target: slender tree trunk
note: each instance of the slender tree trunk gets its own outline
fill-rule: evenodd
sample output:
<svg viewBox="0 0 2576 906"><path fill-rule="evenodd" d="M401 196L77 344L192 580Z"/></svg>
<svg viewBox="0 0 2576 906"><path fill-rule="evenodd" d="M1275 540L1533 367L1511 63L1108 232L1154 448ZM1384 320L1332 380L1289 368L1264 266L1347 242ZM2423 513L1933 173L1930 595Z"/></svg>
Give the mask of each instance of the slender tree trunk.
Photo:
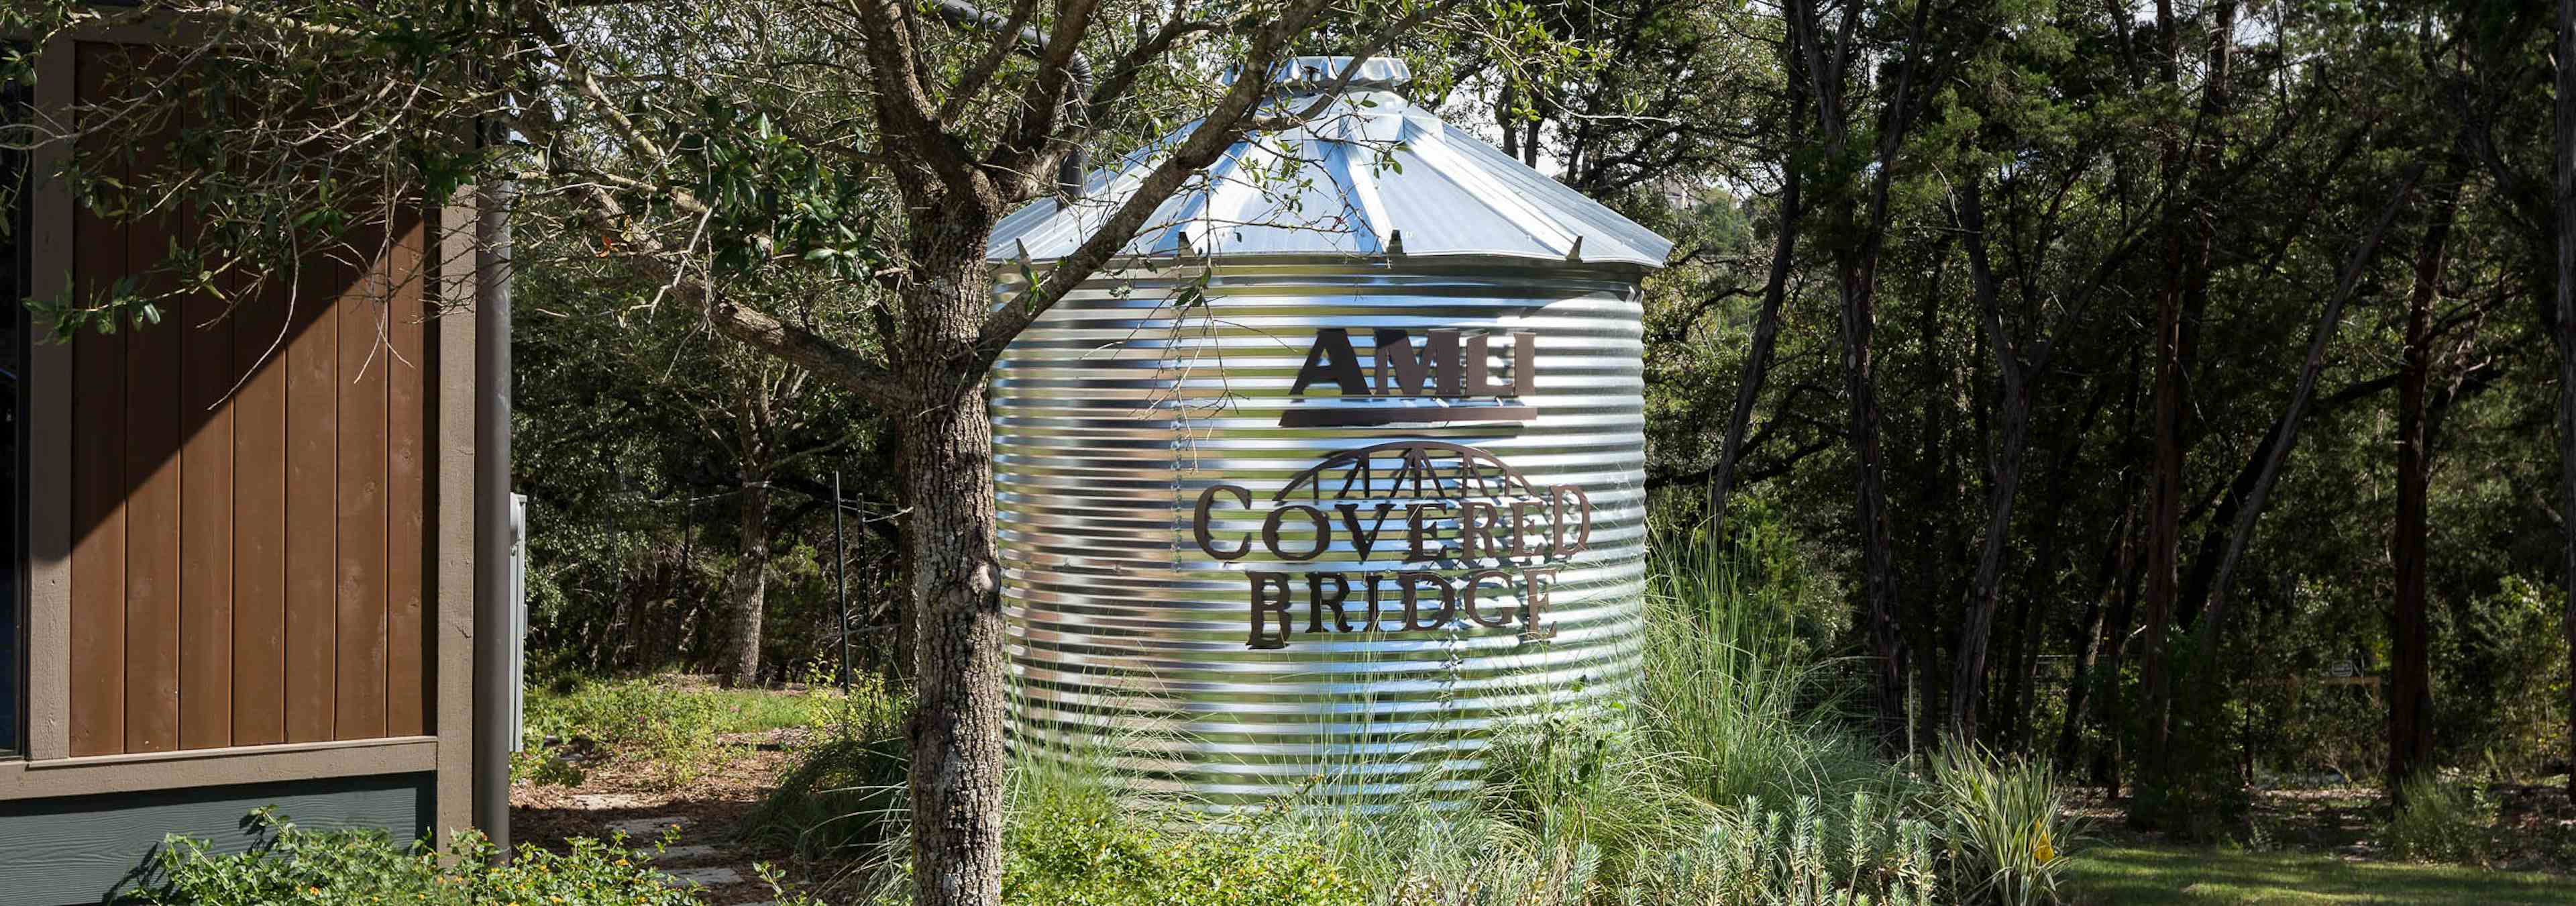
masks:
<svg viewBox="0 0 2576 906"><path fill-rule="evenodd" d="M2107 750L2093 761L2093 778L2112 799L2119 795L2126 752L2126 698L2123 683L2123 660L2143 574L2138 563L2144 494L2140 485L2146 478L2139 469L2125 469L2119 498L2124 507L2111 543L2114 575L2110 611L2102 638L2101 690L2098 719L2108 742ZM2139 396L2143 382L2136 350L2131 352L2123 394L2123 461L2134 461L2139 439Z"/></svg>
<svg viewBox="0 0 2576 906"><path fill-rule="evenodd" d="M2556 236L2555 331L2559 354L2559 413L2557 439L2562 471L2561 486L2562 528L2567 533L2563 554L2566 583L2562 626L2570 654L2568 692L2570 762L2576 764L2576 66L2568 63L2576 60L2576 0L2558 0L2555 45L2555 130L2556 146L2554 174ZM2576 771L2570 771L2566 793L2576 801Z"/></svg>
<svg viewBox="0 0 2576 906"><path fill-rule="evenodd" d="M2132 511L2124 509L2114 524L2113 535L2104 550L2097 573L2096 592L2087 598L2083 612L2075 624L2075 632L2070 640L2075 662L2071 671L2064 715L2052 753L2054 762L2062 767L2072 765L2077 754L2080 729L2092 683L2092 673L2103 648L2104 618L2103 598L2117 594L2122 577L2120 573Z"/></svg>
<svg viewBox="0 0 2576 906"><path fill-rule="evenodd" d="M1960 216L1974 283L1973 293L1999 380L2000 438L1992 459L1985 536L1961 630L1951 683L1950 730L1962 743L1978 740L1979 710L1983 703L1987 655L2000 592L2002 561L2009 541L2011 521L2028 443L2033 370L2045 367L2045 348L2032 368L2025 367L1998 310L1997 287L1986 251L1980 177L1970 176L1963 185Z"/></svg>
<svg viewBox="0 0 2576 906"><path fill-rule="evenodd" d="M1940 516L1961 493L1948 427L1959 417L1953 395L1945 391L1955 383L1943 348L1947 325L1941 313L1948 266L1949 238L1940 236L1932 244L1929 290L1922 294L1915 345L1919 351L1914 383L1923 390L1916 425L1917 453L1912 470L1916 485L1909 565L1914 585L1905 599L1912 612L1901 615L1905 643L1912 659L1911 698L1921 709L1913 715L1914 746L1929 749L1946 726L1936 711L1945 710L1939 656L1944 650L1955 651L1935 630L1951 624L1941 611L1949 599L1941 580L1947 573L1956 538Z"/></svg>
<svg viewBox="0 0 2576 906"><path fill-rule="evenodd" d="M912 379L912 402L899 421L903 479L912 511L906 525L915 605L916 707L910 734L911 829L917 904L921 906L992 906L999 902L1006 683L1001 648L1004 631L995 543L996 518L989 420L981 375L961 375L955 368L927 369ZM908 301L912 362L956 361L935 351L970 349L991 298L979 272L983 230L960 230L961 239L930 242L930 253L914 255L926 281Z"/></svg>
<svg viewBox="0 0 2576 906"><path fill-rule="evenodd" d="M1855 511L1861 534L1864 580L1864 618L1872 649L1877 735L1883 748L1901 751L1906 736L1905 673L1908 654L1898 626L1891 544L1885 502L1880 424L1871 341L1875 319L1868 264L1848 255L1842 267L1841 355L1850 403L1851 442L1858 465Z"/></svg>
<svg viewBox="0 0 2576 906"><path fill-rule="evenodd" d="M768 475L747 469L742 475L738 492L738 538L740 550L727 581L728 643L725 678L727 686L743 688L758 686L765 611L765 588L770 556L768 532L769 498Z"/></svg>
<svg viewBox="0 0 2576 906"><path fill-rule="evenodd" d="M2425 170L2423 163L2410 165L2392 192L2370 232L2345 261L2332 295L2328 298L2315 325L2299 379L2282 415L2276 420L2264 443L2264 456L2228 536L2228 542L2210 589L2207 624L2202 628L2203 648L2213 649L2226 618L2233 573L2265 507L2269 492L2295 444L2318 377L2324 367L2326 349L2343 322L2341 315L2387 231Z"/></svg>
<svg viewBox="0 0 2576 906"><path fill-rule="evenodd" d="M1788 284L1793 270L1799 221L1803 213L1801 190L1802 177L1794 162L1784 162L1778 213L1778 232L1755 329L1747 352L1718 460L1711 478L1708 503L1710 543L1724 543L1727 506L1749 425L1772 361ZM1783 64L1788 74L1789 146L1795 148L1803 142L1806 90L1793 42L1784 42Z"/></svg>
<svg viewBox="0 0 2576 906"><path fill-rule="evenodd" d="M2387 784L2393 798L2402 795L2404 782L2432 765L2429 629L2427 621L2427 497L2430 465L2426 424L2426 396L2431 364L2431 313L2438 296L2444 251L2457 190L2435 210L2425 229L2405 321L2405 343L2399 391L2396 518L2391 548L2395 586Z"/></svg>

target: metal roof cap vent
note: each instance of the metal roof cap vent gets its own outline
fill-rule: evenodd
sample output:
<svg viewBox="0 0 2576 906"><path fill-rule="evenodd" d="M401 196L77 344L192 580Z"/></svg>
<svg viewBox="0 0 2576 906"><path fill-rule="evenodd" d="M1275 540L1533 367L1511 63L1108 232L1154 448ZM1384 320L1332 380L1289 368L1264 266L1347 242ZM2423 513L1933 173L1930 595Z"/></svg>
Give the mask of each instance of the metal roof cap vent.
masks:
<svg viewBox="0 0 2576 906"><path fill-rule="evenodd" d="M1112 272L1150 260L1182 257L1319 256L1384 258L1395 253L1394 235L1403 232L1402 255L1417 260L1451 255L1661 268L1673 243L1513 158L1391 91L1409 82L1409 67L1400 59L1375 57L1359 62L1348 86L1325 109L1295 129L1251 132L1231 145L1199 176L1161 204L1109 266ZM1089 175L1079 201L1066 205L1051 199L1032 203L997 223L988 247L989 261L1017 263L1024 242L1029 262L1041 264L1069 256L1127 202L1150 173L1202 123L1194 121ZM1351 57L1301 55L1273 67L1270 80L1284 89L1271 110L1302 113L1304 104L1354 65Z"/></svg>
<svg viewBox="0 0 2576 906"><path fill-rule="evenodd" d="M1353 57L1309 55L1293 57L1274 66L1270 79L1271 83L1288 87L1292 93L1312 93L1328 87L1353 65ZM1409 83L1411 78L1409 67L1402 59L1375 55L1360 64L1346 87L1356 90L1394 90ZM1221 79L1222 84L1230 86L1239 78L1239 70L1229 70Z"/></svg>

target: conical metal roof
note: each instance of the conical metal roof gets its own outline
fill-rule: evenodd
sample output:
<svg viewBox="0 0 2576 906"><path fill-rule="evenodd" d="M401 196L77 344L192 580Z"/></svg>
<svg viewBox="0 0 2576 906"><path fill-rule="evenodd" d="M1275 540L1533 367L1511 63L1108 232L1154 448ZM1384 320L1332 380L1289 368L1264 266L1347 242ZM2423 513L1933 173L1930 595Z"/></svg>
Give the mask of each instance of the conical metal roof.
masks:
<svg viewBox="0 0 2576 906"><path fill-rule="evenodd" d="M1521 163L1391 92L1410 77L1402 60L1370 59L1326 111L1300 129L1252 134L1232 146L1198 179L1164 202L1121 254L1128 256L1241 255L1485 256L1662 266L1672 242ZM1053 198L1034 202L999 222L987 250L992 261L1017 260L1023 243L1032 262L1066 258L1132 196L1141 182L1199 123L1195 121L1088 177L1081 198L1066 206ZM1300 110L1351 61L1349 57L1299 57L1282 66L1271 80L1284 86L1276 109Z"/></svg>

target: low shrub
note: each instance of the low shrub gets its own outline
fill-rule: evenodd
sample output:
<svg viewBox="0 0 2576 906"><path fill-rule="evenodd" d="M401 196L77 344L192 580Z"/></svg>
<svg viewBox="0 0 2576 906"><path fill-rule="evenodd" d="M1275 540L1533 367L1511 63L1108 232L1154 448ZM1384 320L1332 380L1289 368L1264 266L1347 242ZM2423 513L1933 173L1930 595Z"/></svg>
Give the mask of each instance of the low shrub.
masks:
<svg viewBox="0 0 2576 906"><path fill-rule="evenodd" d="M1949 846L1960 890L1973 899L2025 904L2061 901L2060 884L2082 828L2065 810L2064 788L2052 767L2044 760L1999 757L1979 747L1956 747L1929 758L1931 783L1938 797L1943 836Z"/></svg>
<svg viewBox="0 0 2576 906"><path fill-rule="evenodd" d="M1017 906L1216 906L1220 904L1256 904L1260 906L1366 906L1367 890L1331 862L1322 847L1311 841L1266 834L1187 829L1133 817L1112 797L1098 790L1052 789L1036 793L1037 801L1008 828L1002 899Z"/></svg>
<svg viewBox="0 0 2576 906"><path fill-rule="evenodd" d="M215 855L206 841L173 836L158 851L159 881L135 894L139 902L169 906L346 906L397 903L419 906L484 906L497 903L541 903L550 906L695 906L701 901L650 867L651 851L627 849L622 835L609 841L575 839L567 853L522 846L508 865L491 866L492 846L477 832L460 833L444 852L423 840L399 845L379 829L307 831L271 809L262 808L245 819L261 839L247 852ZM781 894L781 903L812 906L811 901Z"/></svg>
<svg viewBox="0 0 2576 906"><path fill-rule="evenodd" d="M530 741L520 758L514 760L514 776L539 782L579 783L581 771L563 760L547 740L586 740L610 751L613 755L647 765L649 780L667 789L689 784L730 755L720 736L739 707L721 690L686 688L660 677L583 683L562 695L530 698L525 730Z"/></svg>
<svg viewBox="0 0 2576 906"><path fill-rule="evenodd" d="M2490 854L2490 831L2497 813L2497 803L2482 785L2445 782L2427 771L2401 785L2399 801L2382 833L2382 844L2393 858L2414 861L2483 864Z"/></svg>
<svg viewBox="0 0 2576 906"><path fill-rule="evenodd" d="M890 859L897 855L888 851L901 840L907 809L908 748L902 730L909 711L909 701L889 693L880 677L856 679L847 694L822 690L810 694L819 700L810 714L809 736L796 761L742 823L744 839L788 849L807 859L856 850L873 850Z"/></svg>

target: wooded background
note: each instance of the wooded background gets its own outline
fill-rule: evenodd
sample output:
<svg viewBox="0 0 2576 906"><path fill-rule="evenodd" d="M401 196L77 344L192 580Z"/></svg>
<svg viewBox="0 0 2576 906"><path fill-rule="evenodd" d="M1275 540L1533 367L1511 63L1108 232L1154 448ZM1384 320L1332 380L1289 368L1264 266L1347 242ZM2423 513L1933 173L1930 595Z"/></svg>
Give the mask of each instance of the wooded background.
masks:
<svg viewBox="0 0 2576 906"><path fill-rule="evenodd" d="M1291 34L1297 52L1383 48L1415 66L1411 98L1682 244L1649 286L1649 481L1666 544L1784 532L1888 751L1929 746L1944 733L2053 757L2130 793L2143 823L2184 829L2241 807L2241 781L2273 772L2400 777L2435 765L2533 778L2569 769L2571 700L2566 388L2568 167L2565 10L2530 0L2095 3L1935 0L1604 0L1540 6L1350 5ZM518 110L526 142L467 162L416 153L402 175L422 195L504 172L530 180L519 225L519 476L533 503L537 644L558 670L721 670L744 682L793 679L850 633L866 670L905 672L917 519L937 502L904 499L901 413L869 403L848 374L808 373L776 337L835 336L855 359L894 355L887 269L921 264L923 208L881 151L913 139L868 131L883 95L834 89L850 67L799 24L838 22L833 4L732 0L684 12L645 5L527 4L534 27L503 49L586 69L545 69ZM1121 107L1067 135L1103 161L1207 108L1212 74L1305 5L1228 17L1187 5L1084 4L1077 15L1136 25L1072 33L1091 57L1123 63ZM925 72L1013 76L1053 71L973 32L908 24ZM411 126L491 105L429 48L384 38L364 53L421 67ZM830 521L833 472L844 477L854 626L835 623ZM392 35L385 11L324 2L309 22ZM1199 32L1223 39L1195 57L1154 55ZM330 104L390 96L352 75ZM122 303L35 300L40 312L107 311ZM793 330L751 331L742 311L777 313ZM1012 21L1070 21L1031 1ZM938 112L988 132L972 105ZM176 4L184 12L240 23L214 5Z"/></svg>

